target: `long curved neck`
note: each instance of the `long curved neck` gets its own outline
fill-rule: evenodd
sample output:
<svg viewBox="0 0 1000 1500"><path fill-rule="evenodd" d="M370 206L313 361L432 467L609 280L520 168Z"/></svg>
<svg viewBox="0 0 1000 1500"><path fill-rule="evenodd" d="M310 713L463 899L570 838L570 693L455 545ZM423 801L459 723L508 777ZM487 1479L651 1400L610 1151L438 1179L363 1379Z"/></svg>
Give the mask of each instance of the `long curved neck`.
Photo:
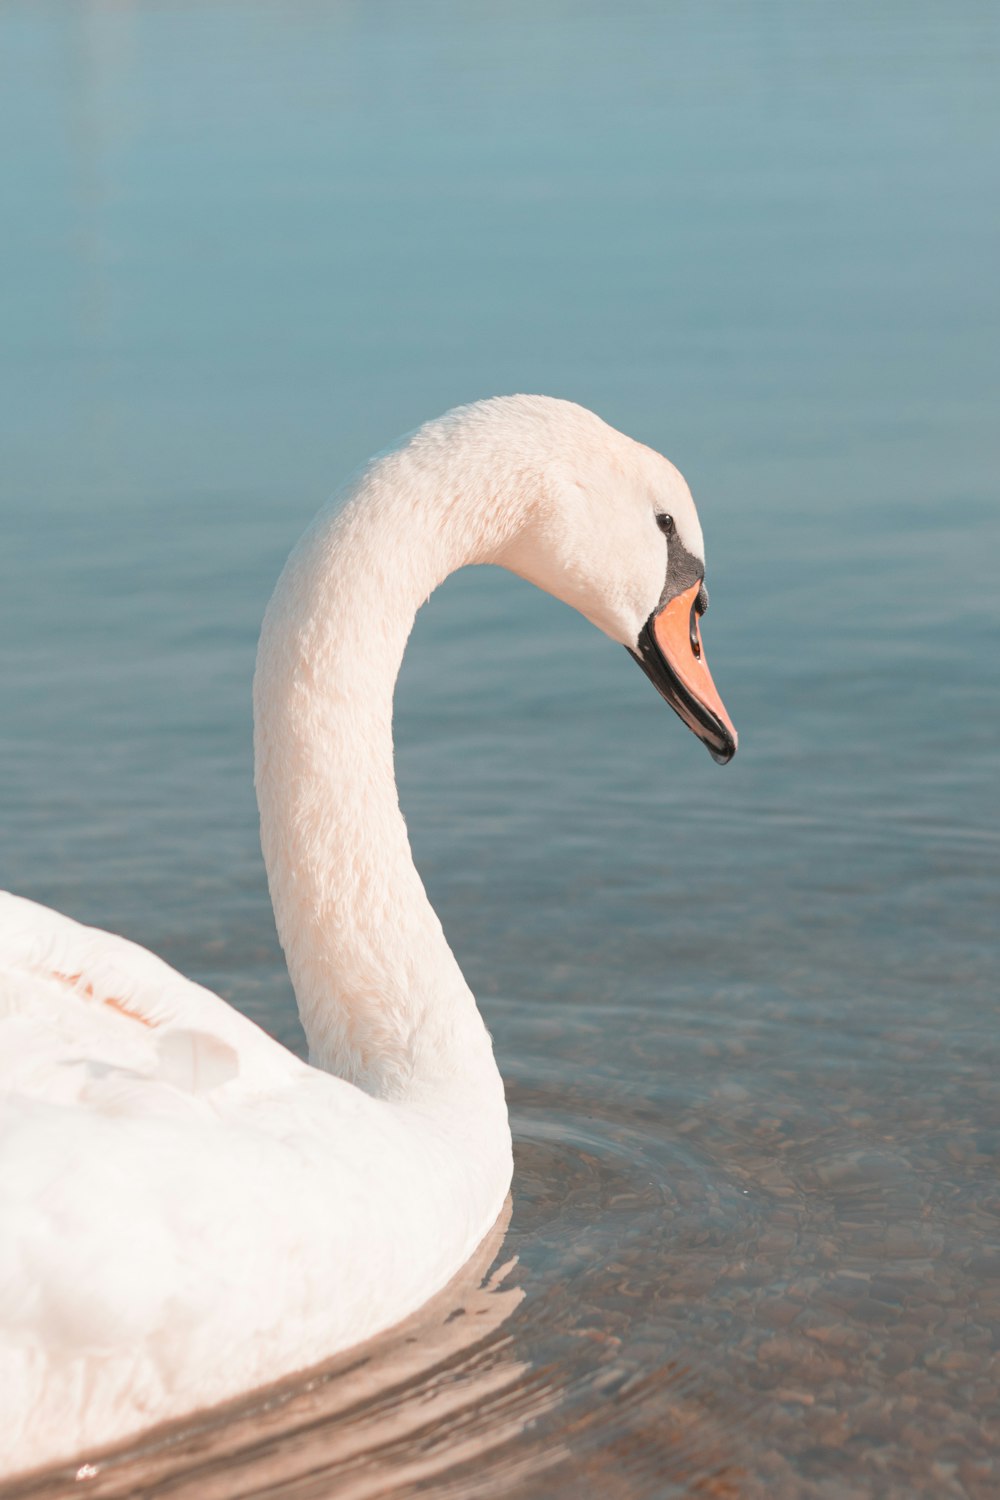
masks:
<svg viewBox="0 0 1000 1500"><path fill-rule="evenodd" d="M391 707L395 683L416 610L445 576L463 563L490 560L517 526L524 494L508 485L505 506L482 505L496 477L468 462L457 468L453 439L444 450L419 438L371 466L360 478L342 509L321 515L288 561L264 619L254 685L256 779L263 849L275 915L313 1062L386 1099L439 1095L451 1085L503 1094L488 1034L413 863L394 781Z"/></svg>

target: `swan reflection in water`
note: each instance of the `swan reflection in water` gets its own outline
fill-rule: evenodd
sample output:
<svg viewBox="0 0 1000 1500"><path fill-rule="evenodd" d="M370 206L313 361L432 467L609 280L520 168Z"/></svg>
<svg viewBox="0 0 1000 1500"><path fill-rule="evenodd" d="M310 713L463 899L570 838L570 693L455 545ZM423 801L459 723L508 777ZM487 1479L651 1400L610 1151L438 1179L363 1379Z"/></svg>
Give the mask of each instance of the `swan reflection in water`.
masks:
<svg viewBox="0 0 1000 1500"><path fill-rule="evenodd" d="M311 1370L195 1418L164 1425L109 1453L74 1463L8 1492L19 1500L50 1500L73 1492L95 1500L166 1491L185 1500L208 1500L281 1487L282 1493L306 1493L298 1487L308 1477L324 1493L357 1500L427 1480L440 1471L482 1462L522 1432L527 1416L510 1395L518 1389L528 1367L515 1355L504 1325L526 1296L516 1276L516 1258L502 1254L512 1209L509 1197L498 1220L471 1260L450 1284L410 1319L364 1345Z"/></svg>
<svg viewBox="0 0 1000 1500"><path fill-rule="evenodd" d="M525 1185L513 1231L511 1198L474 1256L446 1288L404 1323L318 1367L194 1417L161 1425L110 1451L95 1453L3 1490L4 1500L113 1500L170 1495L171 1500L226 1500L265 1495L291 1500L375 1500L426 1492L458 1500L471 1494L545 1496L549 1487L578 1486L584 1476L602 1494L654 1495L669 1483L672 1492L731 1497L741 1494L732 1460L733 1436L712 1412L710 1383L681 1358L664 1358L672 1341L632 1356L627 1339L594 1326L590 1308L594 1298L631 1302L636 1281L631 1252L619 1246L610 1263L601 1236L577 1248L595 1253L582 1278L572 1273L538 1280L523 1264L518 1246L536 1257L550 1229L571 1227L578 1214L599 1214L610 1171L619 1190L628 1187L610 1155L597 1145L552 1148L548 1135L521 1122L518 1171ZM562 1168L565 1202L551 1181ZM631 1251L650 1244L648 1225Z"/></svg>

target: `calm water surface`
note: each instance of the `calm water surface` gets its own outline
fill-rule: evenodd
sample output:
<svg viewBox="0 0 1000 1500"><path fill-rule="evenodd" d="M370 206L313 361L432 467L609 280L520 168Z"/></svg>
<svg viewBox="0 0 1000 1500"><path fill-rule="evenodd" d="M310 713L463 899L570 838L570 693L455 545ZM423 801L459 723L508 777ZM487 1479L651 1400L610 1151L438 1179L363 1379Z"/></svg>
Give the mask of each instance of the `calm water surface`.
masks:
<svg viewBox="0 0 1000 1500"><path fill-rule="evenodd" d="M718 769L624 655L562 607L496 571L459 574L420 616L398 694L399 777L418 861L495 1035L515 1123L517 1166L510 1218L456 1285L409 1325L317 1374L104 1463L90 1479L53 1475L18 1494L226 1496L994 1496L1000 1444L1000 1032L997 1024L998 516L1000 17L986 4L519 4L6 3L0 10L3 230L0 246L2 884L139 940L225 995L294 1049L302 1046L267 901L251 787L249 689L257 622L286 550L336 480L395 434L459 401L518 388L571 396L671 455L692 482L709 543L708 653L743 742L733 767Z"/></svg>

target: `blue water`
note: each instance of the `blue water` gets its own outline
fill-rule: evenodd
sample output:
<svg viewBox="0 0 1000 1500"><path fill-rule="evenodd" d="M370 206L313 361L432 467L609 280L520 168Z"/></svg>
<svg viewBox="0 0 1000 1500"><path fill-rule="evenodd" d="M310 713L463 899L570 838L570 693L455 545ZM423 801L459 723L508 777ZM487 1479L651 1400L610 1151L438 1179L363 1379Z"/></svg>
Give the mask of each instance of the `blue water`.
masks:
<svg viewBox="0 0 1000 1500"><path fill-rule="evenodd" d="M997 1013L1000 361L1000 14L983 3L532 4L7 2L0 10L0 511L1 883L147 944L298 1048L297 1021L270 919L251 786L249 687L257 625L286 551L337 480L397 434L455 403L515 389L569 396L669 455L692 483L708 541L708 656L742 740L734 765L719 770L624 655L561 606L494 570L457 575L420 616L398 693L398 775L419 865L496 1038L519 1143L504 1308L494 1339L463 1364L453 1412L402 1441L395 1425L423 1408L432 1376L411 1372L365 1415L363 1458L343 1456L354 1373L336 1368L322 1422L301 1390L273 1418L265 1454L249 1418L213 1431L210 1464L191 1435L102 1471L90 1492L191 1494L345 1494L565 1495L984 1496L995 1492L1000 1433L996 1346L1000 1324L1000 1030ZM394 1344L368 1361L376 1384L395 1379ZM507 1361L503 1400L481 1384Z"/></svg>

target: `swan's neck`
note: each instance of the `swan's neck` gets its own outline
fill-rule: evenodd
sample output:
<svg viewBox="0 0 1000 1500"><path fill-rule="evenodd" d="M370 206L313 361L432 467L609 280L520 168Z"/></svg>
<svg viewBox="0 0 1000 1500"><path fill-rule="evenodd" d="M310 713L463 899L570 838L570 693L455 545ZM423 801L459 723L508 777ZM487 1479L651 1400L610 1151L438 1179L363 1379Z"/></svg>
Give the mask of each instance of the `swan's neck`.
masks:
<svg viewBox="0 0 1000 1500"><path fill-rule="evenodd" d="M264 620L254 688L256 777L264 854L279 935L286 955L313 1063L386 1098L438 1097L456 1088L503 1102L490 1039L414 865L394 781L391 707L395 683L416 610L445 576L463 563L490 560L516 528L523 495L509 484L505 505L492 506L468 459L458 468L419 438L366 470L341 511L321 516L288 561Z"/></svg>

